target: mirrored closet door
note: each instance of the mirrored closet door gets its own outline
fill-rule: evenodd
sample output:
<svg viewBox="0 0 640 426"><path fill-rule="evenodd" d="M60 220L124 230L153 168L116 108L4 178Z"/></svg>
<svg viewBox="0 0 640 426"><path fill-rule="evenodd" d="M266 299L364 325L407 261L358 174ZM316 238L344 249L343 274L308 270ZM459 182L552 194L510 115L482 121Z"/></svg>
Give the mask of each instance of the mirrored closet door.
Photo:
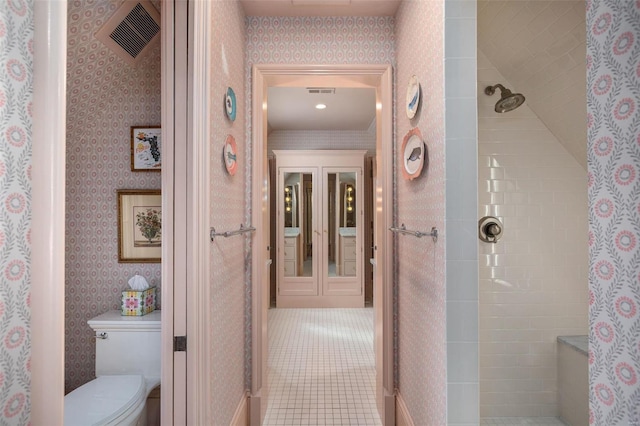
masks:
<svg viewBox="0 0 640 426"><path fill-rule="evenodd" d="M277 307L364 307L363 281L362 220L363 216L362 177L364 151L275 151L278 187L276 204L277 222Z"/></svg>

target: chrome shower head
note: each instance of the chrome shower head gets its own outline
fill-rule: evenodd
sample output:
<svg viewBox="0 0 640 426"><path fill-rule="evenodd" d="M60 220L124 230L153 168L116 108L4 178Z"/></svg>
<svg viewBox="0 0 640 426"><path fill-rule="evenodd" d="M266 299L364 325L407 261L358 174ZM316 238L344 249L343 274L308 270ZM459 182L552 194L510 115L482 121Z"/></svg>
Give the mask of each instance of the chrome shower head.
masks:
<svg viewBox="0 0 640 426"><path fill-rule="evenodd" d="M494 94L497 87L501 90L501 96L500 100L496 103L495 107L495 111L499 113L509 112L517 108L523 104L526 98L521 94L517 93L513 93L500 84L497 84L493 86L487 86L485 89L485 94L490 96Z"/></svg>

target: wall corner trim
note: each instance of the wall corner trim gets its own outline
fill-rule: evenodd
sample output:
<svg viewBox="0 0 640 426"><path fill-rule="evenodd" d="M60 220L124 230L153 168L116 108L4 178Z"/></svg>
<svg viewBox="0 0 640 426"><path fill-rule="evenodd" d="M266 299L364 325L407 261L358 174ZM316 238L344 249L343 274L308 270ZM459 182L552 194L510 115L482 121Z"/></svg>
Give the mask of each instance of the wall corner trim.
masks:
<svg viewBox="0 0 640 426"><path fill-rule="evenodd" d="M396 391L396 426L416 426L412 419L408 409L399 391Z"/></svg>
<svg viewBox="0 0 640 426"><path fill-rule="evenodd" d="M230 423L231 426L249 426L248 407L248 402L249 396L248 392L244 392L238 404L233 417Z"/></svg>
<svg viewBox="0 0 640 426"><path fill-rule="evenodd" d="M25 327L31 331L31 351L26 354L31 357L31 398L25 409L30 411L30 424L62 424L64 416L64 365L65 303L65 211L66 115L67 1L33 2L35 30L33 34L35 47L33 70L33 139L31 160L33 171L31 196L33 201L30 210L32 214L31 231L33 241L30 259L31 273L31 321L25 321Z"/></svg>

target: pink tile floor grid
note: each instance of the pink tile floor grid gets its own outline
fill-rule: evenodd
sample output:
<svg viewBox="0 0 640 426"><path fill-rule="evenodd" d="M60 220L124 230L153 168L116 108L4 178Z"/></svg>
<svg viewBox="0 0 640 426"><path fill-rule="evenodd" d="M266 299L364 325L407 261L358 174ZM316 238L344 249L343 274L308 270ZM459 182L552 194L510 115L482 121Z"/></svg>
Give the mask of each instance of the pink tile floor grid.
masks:
<svg viewBox="0 0 640 426"><path fill-rule="evenodd" d="M375 402L375 366L373 346L373 308L356 309L270 309L269 316L269 403L263 426L296 425L357 425L374 426L381 425Z"/></svg>

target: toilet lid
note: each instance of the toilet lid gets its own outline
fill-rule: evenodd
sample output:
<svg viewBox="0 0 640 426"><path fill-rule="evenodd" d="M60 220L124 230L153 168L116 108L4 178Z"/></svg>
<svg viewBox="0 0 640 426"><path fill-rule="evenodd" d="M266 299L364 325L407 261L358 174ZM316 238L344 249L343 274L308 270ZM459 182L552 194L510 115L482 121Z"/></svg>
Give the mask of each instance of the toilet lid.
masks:
<svg viewBox="0 0 640 426"><path fill-rule="evenodd" d="M66 395L64 399L64 426L76 425L81 426L107 424L124 413L133 406L146 398L146 384L143 376L137 375L115 375L113 376L101 376Z"/></svg>

